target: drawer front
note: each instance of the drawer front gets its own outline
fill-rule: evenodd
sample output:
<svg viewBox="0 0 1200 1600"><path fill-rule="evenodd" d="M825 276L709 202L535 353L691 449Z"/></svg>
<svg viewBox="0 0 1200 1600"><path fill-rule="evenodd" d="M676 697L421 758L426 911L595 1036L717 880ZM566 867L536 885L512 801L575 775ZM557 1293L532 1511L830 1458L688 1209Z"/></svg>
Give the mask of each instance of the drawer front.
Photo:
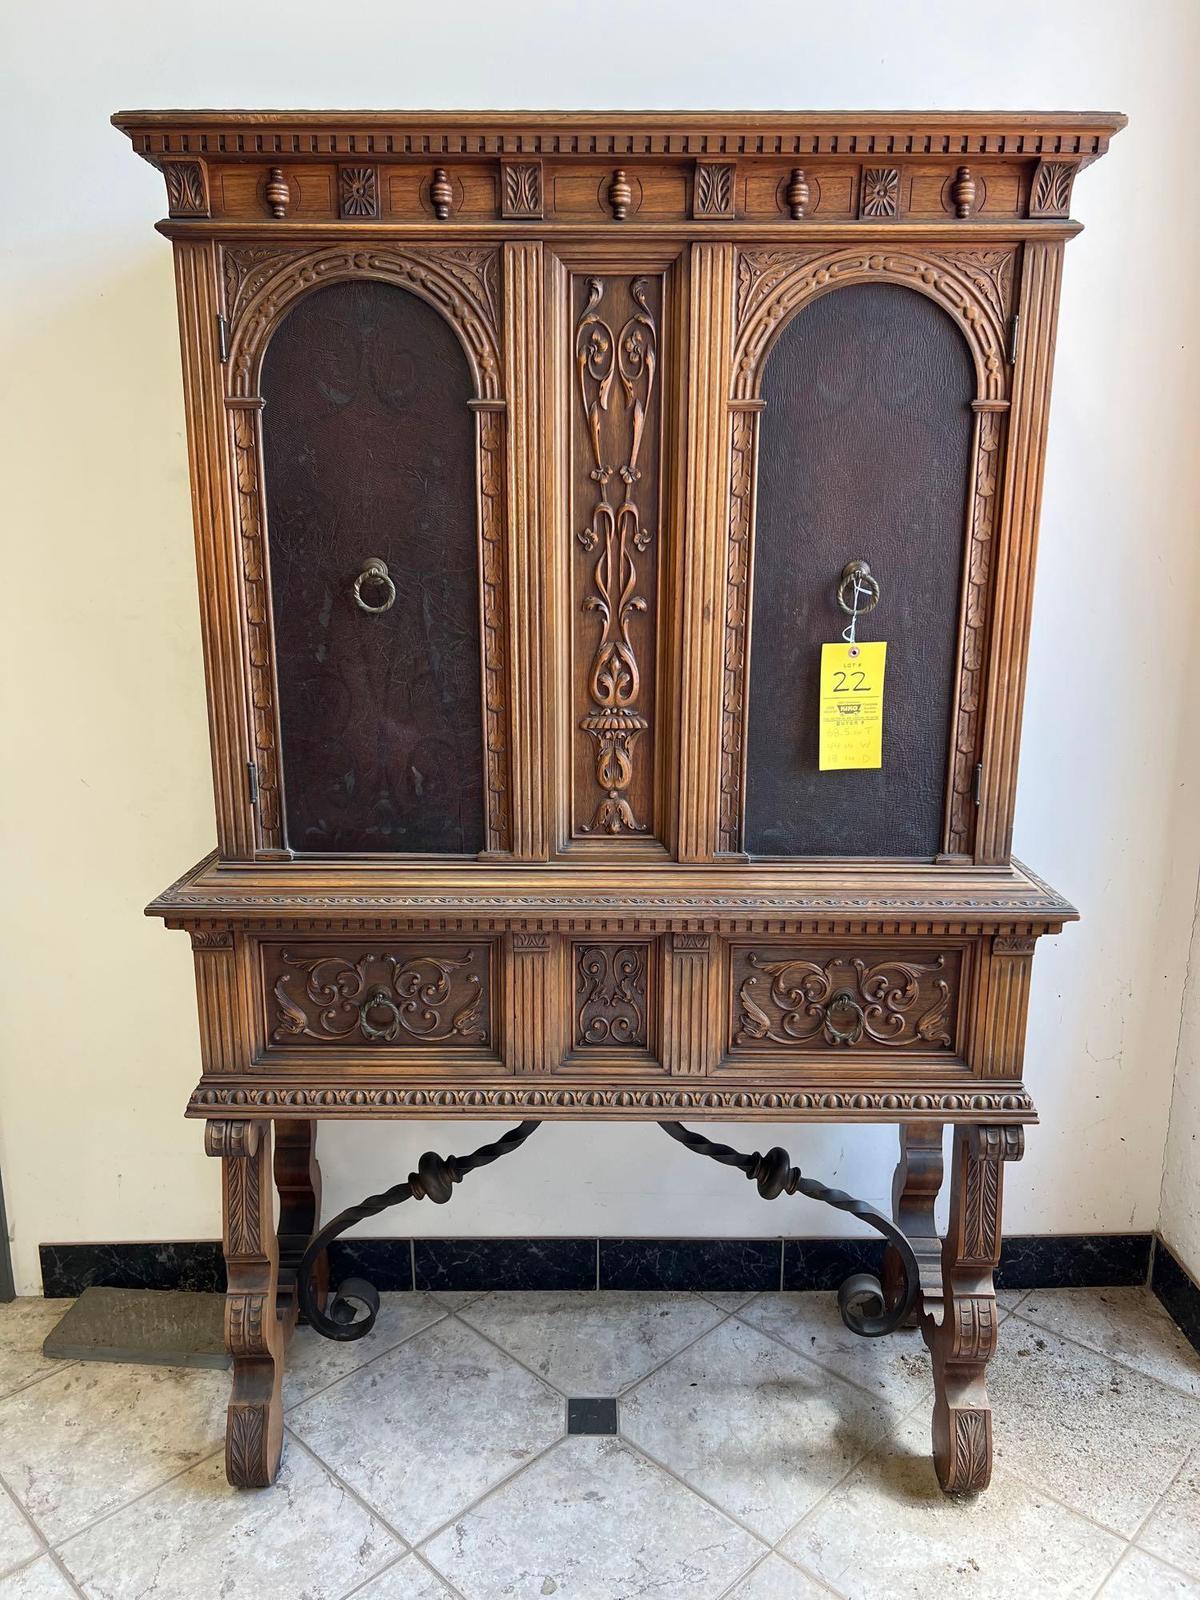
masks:
<svg viewBox="0 0 1200 1600"><path fill-rule="evenodd" d="M893 948L755 943L733 945L730 950L730 1027L727 1050L734 1056L765 1054L795 1056L850 1052L888 1055L960 1054L959 1023L967 954L965 947Z"/></svg>
<svg viewBox="0 0 1200 1600"><path fill-rule="evenodd" d="M368 945L355 943L262 943L259 948L265 1016L265 1040L268 1049L430 1050L492 1053L494 1048L493 945L487 939L473 942L393 941Z"/></svg>

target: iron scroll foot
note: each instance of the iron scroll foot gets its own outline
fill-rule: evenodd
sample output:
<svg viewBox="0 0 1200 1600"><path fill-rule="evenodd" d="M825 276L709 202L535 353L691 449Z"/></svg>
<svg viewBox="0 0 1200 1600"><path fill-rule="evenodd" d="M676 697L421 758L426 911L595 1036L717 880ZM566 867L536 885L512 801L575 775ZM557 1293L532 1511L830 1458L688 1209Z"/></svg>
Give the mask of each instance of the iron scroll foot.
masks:
<svg viewBox="0 0 1200 1600"><path fill-rule="evenodd" d="M892 1332L910 1317L920 1290L919 1265L912 1246L905 1234L888 1218L864 1201L804 1176L798 1167L792 1166L787 1152L777 1146L763 1153L743 1154L726 1145L718 1144L676 1122L662 1121L658 1125L672 1138L694 1152L742 1171L767 1199L799 1193L853 1215L879 1232L887 1240L899 1271L899 1293L887 1296L878 1278L866 1273L854 1274L839 1287L838 1302L843 1322L852 1332L875 1338Z"/></svg>
<svg viewBox="0 0 1200 1600"><path fill-rule="evenodd" d="M379 1294L373 1285L361 1278L347 1278L328 1297L327 1309L323 1306L324 1288L320 1267L330 1242L355 1224L407 1200L427 1198L439 1205L449 1200L454 1186L470 1173L516 1150L543 1124L526 1120L497 1140L484 1145L465 1156L442 1157L432 1151L424 1153L408 1179L341 1212L311 1238L301 1260L298 1273L298 1296L305 1321L324 1337L341 1342L362 1338L373 1328L379 1309Z"/></svg>

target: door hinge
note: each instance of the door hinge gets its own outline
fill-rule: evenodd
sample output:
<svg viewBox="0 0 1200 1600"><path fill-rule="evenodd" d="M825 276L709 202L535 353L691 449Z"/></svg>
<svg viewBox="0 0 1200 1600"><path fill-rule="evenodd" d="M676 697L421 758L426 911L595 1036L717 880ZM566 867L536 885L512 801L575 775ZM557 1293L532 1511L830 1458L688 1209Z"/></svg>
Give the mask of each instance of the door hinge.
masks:
<svg viewBox="0 0 1200 1600"><path fill-rule="evenodd" d="M1010 319L1008 329L1008 341L1007 358L1010 365L1015 365L1017 357L1017 344L1020 321L1020 313L1014 313Z"/></svg>
<svg viewBox="0 0 1200 1600"><path fill-rule="evenodd" d="M227 363L229 355L229 327L227 319L224 315L217 313L215 319L218 357L221 364Z"/></svg>
<svg viewBox="0 0 1200 1600"><path fill-rule="evenodd" d="M248 798L252 807L257 807L259 796L258 768L256 762L248 761L246 767Z"/></svg>
<svg viewBox="0 0 1200 1600"><path fill-rule="evenodd" d="M981 796L983 776L983 764L981 763L976 765L974 770L973 789L973 801L976 806L979 806L981 802Z"/></svg>

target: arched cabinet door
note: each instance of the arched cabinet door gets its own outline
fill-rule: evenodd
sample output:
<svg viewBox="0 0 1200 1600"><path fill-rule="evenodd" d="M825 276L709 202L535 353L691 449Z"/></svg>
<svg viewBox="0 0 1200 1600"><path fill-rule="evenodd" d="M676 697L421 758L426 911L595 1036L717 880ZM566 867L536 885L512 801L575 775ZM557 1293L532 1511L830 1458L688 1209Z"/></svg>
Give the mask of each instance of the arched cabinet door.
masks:
<svg viewBox="0 0 1200 1600"><path fill-rule="evenodd" d="M763 357L753 412L734 416L735 464L740 427L758 426L748 610L748 667L745 701L742 846L750 855L932 859L944 853L967 853L971 827L956 791L973 756L955 752L964 682L964 618L978 444L978 365L957 321L929 296L896 281L856 281L817 292L783 325ZM857 622L857 638L887 641L882 767L870 770L819 770L819 693L822 644L840 640L848 621L836 598L842 572L853 561L866 561L880 588L877 605ZM979 634L967 642L967 654L981 647ZM974 704L967 737L976 736Z"/></svg>
<svg viewBox="0 0 1200 1600"><path fill-rule="evenodd" d="M353 277L312 288L294 300L272 331L261 361L263 495L272 623L283 845L295 853L421 853L473 855L489 847L489 772L484 649L485 623L481 575L481 458L474 376L457 331L427 299L393 282Z"/></svg>

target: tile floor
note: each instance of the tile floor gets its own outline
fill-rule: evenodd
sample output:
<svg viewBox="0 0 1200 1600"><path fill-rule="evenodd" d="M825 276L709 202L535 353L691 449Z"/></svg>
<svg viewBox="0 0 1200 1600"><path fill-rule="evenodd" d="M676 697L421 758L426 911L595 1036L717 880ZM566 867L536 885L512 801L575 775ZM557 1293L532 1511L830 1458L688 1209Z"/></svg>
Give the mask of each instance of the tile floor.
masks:
<svg viewBox="0 0 1200 1600"><path fill-rule="evenodd" d="M407 1294L386 1296L375 1332L362 1343L334 1347L301 1329L290 1353L285 1461L275 1490L237 1493L223 1483L222 1437L228 1373L46 1361L39 1346L67 1303L27 1300L0 1307L0 1600L539 1600L792 1600L972 1596L1200 1599L1200 1360L1147 1291L1126 1289L1003 1294L1000 1349L990 1371L997 1423L993 1487L974 1502L949 1502L938 1492L928 1457L930 1372L917 1335L858 1341L840 1326L832 1295L544 1294ZM565 1435L566 1397L620 1396L618 1436Z"/></svg>

